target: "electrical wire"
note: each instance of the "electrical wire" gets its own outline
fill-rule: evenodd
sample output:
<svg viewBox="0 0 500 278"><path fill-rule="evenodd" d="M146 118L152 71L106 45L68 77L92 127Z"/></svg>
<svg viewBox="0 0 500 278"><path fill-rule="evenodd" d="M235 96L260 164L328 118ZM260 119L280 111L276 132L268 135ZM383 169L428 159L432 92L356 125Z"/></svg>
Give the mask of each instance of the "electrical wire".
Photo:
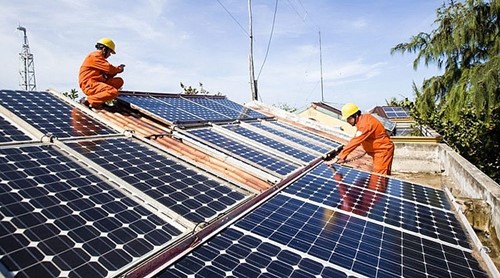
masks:
<svg viewBox="0 0 500 278"><path fill-rule="evenodd" d="M259 80L260 75L262 71L268 56L270 48L271 41L273 36L276 18L278 5L278 0L275 1L275 6L272 25L270 36L268 42L266 51L264 59L257 76L257 80Z"/></svg>
<svg viewBox="0 0 500 278"><path fill-rule="evenodd" d="M231 17L238 25L247 36L250 37L249 33L244 29L246 28L243 28L243 27L229 11L219 0L216 1L222 6L222 7Z"/></svg>

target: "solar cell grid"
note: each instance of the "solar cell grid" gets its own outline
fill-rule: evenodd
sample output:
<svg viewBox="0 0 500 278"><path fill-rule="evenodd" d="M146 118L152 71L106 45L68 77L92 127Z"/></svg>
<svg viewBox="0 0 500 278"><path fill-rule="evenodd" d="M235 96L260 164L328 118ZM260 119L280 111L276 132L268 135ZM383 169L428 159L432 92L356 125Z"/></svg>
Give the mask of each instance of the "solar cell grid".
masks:
<svg viewBox="0 0 500 278"><path fill-rule="evenodd" d="M229 119L234 120L249 119L247 118L251 118L246 114L244 109L238 110L223 105L222 102L218 101L220 99L216 99L197 97L193 97L195 98L187 98L187 100L191 101L200 105L206 108L217 112L225 116Z"/></svg>
<svg viewBox="0 0 500 278"><path fill-rule="evenodd" d="M401 107L384 106L383 109L386 114L388 118L405 118L410 117L409 112L405 109Z"/></svg>
<svg viewBox="0 0 500 278"><path fill-rule="evenodd" d="M193 129L188 131L188 132L225 150L235 157L241 157L266 169L284 176L292 172L300 166L280 159L244 144L237 142L210 129Z"/></svg>
<svg viewBox="0 0 500 278"><path fill-rule="evenodd" d="M267 118L267 116L252 109L241 105L226 98L206 98L211 101L229 108L233 109L233 110L238 112L238 115L245 115L250 118L256 119L258 118L262 119L263 118Z"/></svg>
<svg viewBox="0 0 500 278"><path fill-rule="evenodd" d="M300 129L284 123L277 121L268 121L265 123L271 123L271 124L279 126L288 130L292 132L297 133L307 138L311 138L326 145L331 147L332 148L338 148L341 144L338 142L324 138L313 133L304 131Z"/></svg>
<svg viewBox="0 0 500 278"><path fill-rule="evenodd" d="M278 136L282 138L301 145L302 146L316 151L322 153L326 153L331 150L326 148L327 147L322 147L321 145L315 144L302 139L296 136L291 135L276 129L261 123L248 123L255 127L259 128L270 133Z"/></svg>
<svg viewBox="0 0 500 278"><path fill-rule="evenodd" d="M173 123L180 121L201 121L202 118L172 106L158 99L150 97L144 96L120 95L119 99L135 105L156 115Z"/></svg>
<svg viewBox="0 0 500 278"><path fill-rule="evenodd" d="M343 183L365 188L371 183L372 184L371 189L377 191L384 181L386 182L386 186L384 186L384 193L388 195L398 197L415 202L434 207L446 210L451 210L451 206L446 196L444 191L437 189L416 184L394 178L383 178L380 176L357 170L339 165L334 165L335 170L324 164L322 164L311 170L310 175L320 177L328 180L335 179L341 179ZM289 187L290 191L293 187Z"/></svg>
<svg viewBox="0 0 500 278"><path fill-rule="evenodd" d="M244 199L244 195L202 174L196 169L185 166L156 152L127 139L109 139L107 140L91 141L67 144L73 149L90 159L146 194L185 218L196 223L206 221L233 206Z"/></svg>
<svg viewBox="0 0 500 278"><path fill-rule="evenodd" d="M31 140L31 138L12 124L6 120L0 115L0 142L7 142L20 141Z"/></svg>
<svg viewBox="0 0 500 278"><path fill-rule="evenodd" d="M342 213L314 203L304 202L282 194L278 194L232 225L159 274L158 277L185 277L189 275L200 277L209 277L214 274L225 276L234 276L259 277L263 276L278 277L345 277L349 276L382 277L421 277L438 275L436 277L488 277L469 251L425 239L403 231ZM242 269L247 270L244 275Z"/></svg>
<svg viewBox="0 0 500 278"><path fill-rule="evenodd" d="M194 115L198 118L204 121L213 121L230 120L231 118L219 112L204 106L185 98L177 97L154 97L162 102L168 103L172 107L186 112L190 114ZM186 121L186 119L176 119L180 122Z"/></svg>
<svg viewBox="0 0 500 278"><path fill-rule="evenodd" d="M91 173L52 146L35 146L28 147L0 149L0 155L16 164L17 169L2 171L0 175L1 190L0 195L0 261L6 271L11 275L22 277L102 277L115 275L120 271L169 243L181 232L112 186Z"/></svg>
<svg viewBox="0 0 500 278"><path fill-rule="evenodd" d="M0 90L0 100L3 106L28 123L40 131L45 134L50 133L54 136L61 138L68 137L98 135L103 135L117 133L108 127L83 113L78 108L73 108L51 94L47 92L19 91Z"/></svg>
<svg viewBox="0 0 500 278"><path fill-rule="evenodd" d="M461 246L465 248L470 248L467 237L459 222L451 211L431 207L415 202L410 202L403 199L390 197L384 193L383 188L379 188L377 191L347 184L343 180L315 178L309 175L305 175L284 190L285 194L292 196L296 196L322 204L338 208L338 209L381 222L396 228L401 228L427 237L432 238L451 244Z"/></svg>
<svg viewBox="0 0 500 278"><path fill-rule="evenodd" d="M305 162L309 162L315 159L317 157L310 154L292 147L283 143L250 130L245 128L238 125L224 125L223 127L228 130L244 136L254 141L258 142L271 148L293 157L301 160Z"/></svg>

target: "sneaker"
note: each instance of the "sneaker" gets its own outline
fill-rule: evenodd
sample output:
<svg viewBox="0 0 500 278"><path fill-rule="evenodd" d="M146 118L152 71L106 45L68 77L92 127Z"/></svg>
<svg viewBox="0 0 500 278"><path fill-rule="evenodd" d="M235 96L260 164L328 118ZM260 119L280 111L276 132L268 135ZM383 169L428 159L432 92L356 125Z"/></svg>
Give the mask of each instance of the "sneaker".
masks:
<svg viewBox="0 0 500 278"><path fill-rule="evenodd" d="M90 103L88 101L85 97L82 97L79 101L79 103L85 106L90 107Z"/></svg>
<svg viewBox="0 0 500 278"><path fill-rule="evenodd" d="M104 103L104 105L107 105L105 106L111 107L115 106L116 100L111 100Z"/></svg>

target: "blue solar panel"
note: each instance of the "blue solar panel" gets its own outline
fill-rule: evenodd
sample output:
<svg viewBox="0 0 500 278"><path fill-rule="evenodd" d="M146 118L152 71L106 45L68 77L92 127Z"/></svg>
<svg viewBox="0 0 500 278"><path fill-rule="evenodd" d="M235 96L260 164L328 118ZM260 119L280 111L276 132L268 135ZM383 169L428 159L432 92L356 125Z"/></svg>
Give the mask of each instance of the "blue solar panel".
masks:
<svg viewBox="0 0 500 278"><path fill-rule="evenodd" d="M379 180L385 178L374 174L358 177L354 187L350 182L344 182L342 174L340 172L328 179L320 178L309 173L286 188L284 192L345 211L372 219L396 228L400 228L456 245L470 248L467 237L460 224L451 211L432 207L422 204L417 201L411 201L386 195L384 184Z"/></svg>
<svg viewBox="0 0 500 278"><path fill-rule="evenodd" d="M298 168L300 166L289 162L287 162L244 144L235 141L210 129L194 129L187 131L190 133L218 147L234 157L239 157L247 160L268 170L269 171L277 173L284 176L289 174Z"/></svg>
<svg viewBox="0 0 500 278"><path fill-rule="evenodd" d="M4 119L1 115L0 118L0 142L7 142L20 141L31 140L31 138L12 124Z"/></svg>
<svg viewBox="0 0 500 278"><path fill-rule="evenodd" d="M226 98L212 98L206 97L204 98L195 98L189 99L195 102L202 104L204 106L214 110L219 111L223 114L227 115L229 118L236 119L245 119L249 118L256 119L268 118L264 115L251 109L241 105Z"/></svg>
<svg viewBox="0 0 500 278"><path fill-rule="evenodd" d="M410 117L409 112L409 111L401 107L383 106L382 108L389 119L394 118L406 118Z"/></svg>
<svg viewBox="0 0 500 278"><path fill-rule="evenodd" d="M171 105L152 97L144 96L120 95L119 99L127 102L156 115L170 122L175 123L179 121L198 121L202 120L202 119L192 114L172 106Z"/></svg>
<svg viewBox="0 0 500 278"><path fill-rule="evenodd" d="M196 122L201 122L232 121L253 118L265 118L265 116L248 108L242 106L222 97L189 96L173 95L151 95L147 96L141 95L132 95L122 94L119 98L124 101L131 103L164 119L176 124Z"/></svg>
<svg viewBox="0 0 500 278"><path fill-rule="evenodd" d="M303 161L304 162L310 162L316 158L320 155L318 152L317 156L314 156L301 150L299 150L276 140L270 138L263 135L240 126L236 124L232 125L228 125L222 126L226 129L248 138L254 141L262 144L275 150Z"/></svg>
<svg viewBox="0 0 500 278"><path fill-rule="evenodd" d="M332 172L332 168L325 165L321 165L310 171L312 178L320 177L327 180L335 179L335 174L340 174L342 178L342 182L359 187L366 188L368 187L370 182L372 183L371 189L377 191L382 191L380 187L383 181L387 183L383 190L385 194L392 196L401 198L433 207L445 210L451 210L451 204L449 203L445 194L442 190L432 188L419 185L393 178L383 178L377 175L373 175L367 172L360 171L347 167L336 165L333 167L337 170Z"/></svg>
<svg viewBox="0 0 500 278"><path fill-rule="evenodd" d="M62 153L54 146L38 146L0 149L0 157L10 163L3 163L0 177L0 262L3 274L9 277L100 277L114 276L136 264L172 242L181 232L112 185L96 176ZM3 167L9 165L13 167Z"/></svg>
<svg viewBox="0 0 500 278"><path fill-rule="evenodd" d="M248 123L255 127L259 128L270 133L278 136L282 138L299 144L303 146L304 147L311 149L324 154L325 153L329 152L330 150L336 147L332 146L332 148L330 149L327 148L317 144L318 143L313 143L300 138L300 137L292 135L288 133L283 132L279 130L266 125L259 122L255 122L251 123ZM337 146L340 146L340 144Z"/></svg>
<svg viewBox="0 0 500 278"><path fill-rule="evenodd" d="M117 133L103 124L95 120L83 113L78 109L74 108L47 92L20 91L0 90L0 100L3 106L28 123L40 131L45 134L50 133L54 136L61 138L66 137L101 135L112 134Z"/></svg>
<svg viewBox="0 0 500 278"><path fill-rule="evenodd" d="M301 135L307 138L311 138L314 140L331 147L332 148L337 148L342 145L341 143L331 140L326 139L311 132L308 132L295 127L278 121L267 121L267 123L270 123L283 128L294 133L296 133Z"/></svg>
<svg viewBox="0 0 500 278"><path fill-rule="evenodd" d="M244 195L200 173L198 169L188 167L127 139L109 139L94 141L86 141L67 144L86 157L100 165L175 212L189 220L196 223L207 221L220 213L225 211L244 199Z"/></svg>
<svg viewBox="0 0 500 278"><path fill-rule="evenodd" d="M305 201L280 193L275 196L184 257L159 273L158 277L287 277L435 277L488 277L472 254L471 250L434 239L425 238L399 228L394 228L372 220L344 213L311 201Z"/></svg>

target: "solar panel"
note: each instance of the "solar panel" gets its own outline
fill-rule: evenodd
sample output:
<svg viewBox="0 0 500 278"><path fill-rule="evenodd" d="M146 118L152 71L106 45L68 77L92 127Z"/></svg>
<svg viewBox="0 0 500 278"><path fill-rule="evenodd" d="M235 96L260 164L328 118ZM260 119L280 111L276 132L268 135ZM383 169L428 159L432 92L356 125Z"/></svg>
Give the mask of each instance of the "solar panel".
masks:
<svg viewBox="0 0 500 278"><path fill-rule="evenodd" d="M394 178L388 178L384 179L380 176L357 170L339 165L334 165L335 171L332 170L332 168L322 164L310 171L311 179L315 179L317 177L321 177L321 180L329 180L334 179L337 181L335 174L339 174L342 178L342 182L362 188L367 188L372 181L372 184L370 190L381 191L388 195L423 204L444 210L451 210L451 206L443 190L423 186ZM380 188L382 185L382 181L387 183L383 190ZM318 184L312 184L311 186L316 189ZM288 189L294 188L291 185ZM304 190L308 187L305 187L301 190Z"/></svg>
<svg viewBox="0 0 500 278"><path fill-rule="evenodd" d="M314 150L320 153L326 153L330 151L331 150L326 147L324 147L320 144L307 141L297 136L292 135L266 125L259 122L251 122L253 123L248 123L253 126L280 137L280 138L299 144L304 147Z"/></svg>
<svg viewBox="0 0 500 278"><path fill-rule="evenodd" d="M190 98L190 100L203 105L204 106L214 110L219 111L223 114L227 115L230 118L234 120L239 119L245 119L249 118L256 119L268 118L264 115L251 109L241 105L226 98L212 98L206 97L204 98Z"/></svg>
<svg viewBox="0 0 500 278"><path fill-rule="evenodd" d="M296 170L299 166L293 163L285 161L262 151L231 139L210 129L192 129L187 131L187 132L212 144L220 149L224 150L228 154L234 157L241 158L261 167L262 168L280 175L285 176Z"/></svg>
<svg viewBox="0 0 500 278"><path fill-rule="evenodd" d="M135 105L160 117L170 122L175 123L179 121L199 121L204 120L194 115L187 112L172 106L155 98L144 96L120 95L119 99L127 102L131 104Z"/></svg>
<svg viewBox="0 0 500 278"><path fill-rule="evenodd" d="M115 134L116 132L103 124L95 120L83 113L77 108L73 108L48 92L20 91L0 90L0 100L5 108L9 110L35 128L45 134L51 133L54 136L61 138L65 137L84 136L98 135Z"/></svg>
<svg viewBox="0 0 500 278"><path fill-rule="evenodd" d="M15 126L6 120L0 115L0 142L7 142L20 141L31 140L31 138Z"/></svg>
<svg viewBox="0 0 500 278"><path fill-rule="evenodd" d="M394 118L406 118L410 117L409 112L409 111L401 107L383 106L382 108L389 119Z"/></svg>
<svg viewBox="0 0 500 278"><path fill-rule="evenodd" d="M221 183L202 174L199 169L188 167L128 139L106 139L108 140L88 141L67 144L72 148L122 179L141 191L190 221L197 223L206 221L220 213L225 211L243 200L245 196L241 193Z"/></svg>
<svg viewBox="0 0 500 278"><path fill-rule="evenodd" d="M283 128L291 132L296 133L306 138L309 138L328 146L332 148L337 148L342 145L341 143L331 140L324 138L313 133L302 130L298 128L285 123L283 123L279 121L266 121L266 123L269 123Z"/></svg>
<svg viewBox="0 0 500 278"><path fill-rule="evenodd" d="M156 277L221 277L225 276L266 277L446 277L488 277L472 254L470 249L434 238L429 237L349 212L341 210L333 206L281 192L267 201L185 256L160 272ZM335 191L335 185L331 184L330 189Z"/></svg>
<svg viewBox="0 0 500 278"><path fill-rule="evenodd" d="M114 276L171 243L182 232L135 201L110 184L96 176L51 145L11 148L0 148L0 158L9 162L3 163L0 178L0 262L4 275L22 277L97 277Z"/></svg>
<svg viewBox="0 0 500 278"><path fill-rule="evenodd" d="M162 96L157 94L148 96L140 95L131 95L123 94L118 98L135 105L173 123L206 122L210 121L214 122L219 121L232 121L253 118L265 118L266 116L251 109L247 108L229 100L224 97L214 97L196 96L166 95Z"/></svg>
<svg viewBox="0 0 500 278"><path fill-rule="evenodd" d="M299 150L283 143L263 135L240 126L241 125L234 124L232 125L224 125L223 128L227 129L240 135L244 136L253 141L258 142L272 149L293 157L298 159L304 162L310 162L316 158L320 155L318 152L317 156L312 155L301 150Z"/></svg>
<svg viewBox="0 0 500 278"><path fill-rule="evenodd" d="M318 178L311 173L309 173L285 189L284 192L312 201L333 207L378 221L394 227L399 228L455 245L463 246L465 248L470 248L466 235L459 222L451 211L440 207L436 207L428 204L433 202L425 194L417 195L415 191L411 192L409 188L401 188L400 190L413 193L410 200L403 198L398 198L385 194L386 186L383 179L392 180L375 174L364 173L352 179L352 176L344 178L341 170L328 178ZM440 203L434 202L432 204L450 207L446 199L440 199ZM355 170L350 171L363 173ZM422 193L432 192L429 190Z"/></svg>

